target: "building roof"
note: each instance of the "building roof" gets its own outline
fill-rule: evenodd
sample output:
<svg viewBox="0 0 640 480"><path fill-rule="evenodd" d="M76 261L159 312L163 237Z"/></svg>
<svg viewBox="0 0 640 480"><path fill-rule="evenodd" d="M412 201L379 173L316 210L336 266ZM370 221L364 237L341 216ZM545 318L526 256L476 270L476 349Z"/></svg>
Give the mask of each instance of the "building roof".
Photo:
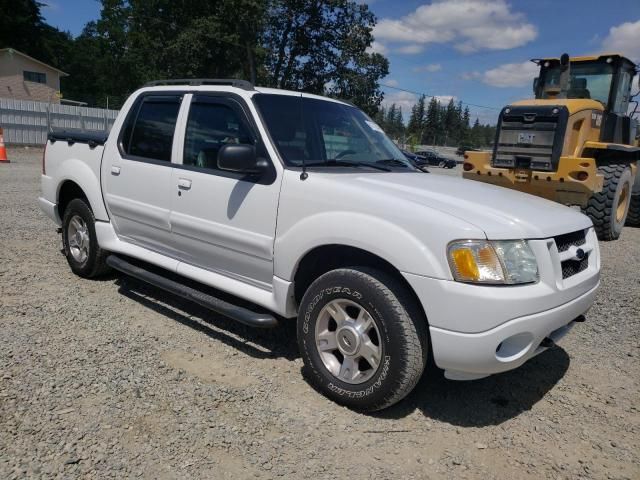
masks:
<svg viewBox="0 0 640 480"><path fill-rule="evenodd" d="M17 54L32 61L52 70L59 72L63 76L70 76L67 73L57 68L45 63L30 56L12 48L0 48L0 53L5 52L12 54Z"/></svg>

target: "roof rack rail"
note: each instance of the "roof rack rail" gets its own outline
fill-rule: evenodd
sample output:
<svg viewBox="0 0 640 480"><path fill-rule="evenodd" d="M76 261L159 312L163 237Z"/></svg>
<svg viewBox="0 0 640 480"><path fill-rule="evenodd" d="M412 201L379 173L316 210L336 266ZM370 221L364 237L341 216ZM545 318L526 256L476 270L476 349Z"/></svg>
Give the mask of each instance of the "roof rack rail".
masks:
<svg viewBox="0 0 640 480"><path fill-rule="evenodd" d="M187 85L191 86L214 85L226 85L248 90L254 90L254 85L249 81L238 79L213 79L199 78L197 79L171 79L151 81L145 84L144 87L160 86L165 85Z"/></svg>

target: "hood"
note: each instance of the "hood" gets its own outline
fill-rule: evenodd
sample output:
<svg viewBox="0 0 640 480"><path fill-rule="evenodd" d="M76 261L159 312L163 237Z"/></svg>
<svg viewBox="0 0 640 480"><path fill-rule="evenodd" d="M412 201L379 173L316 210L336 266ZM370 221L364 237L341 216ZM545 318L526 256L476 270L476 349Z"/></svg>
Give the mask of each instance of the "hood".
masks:
<svg viewBox="0 0 640 480"><path fill-rule="evenodd" d="M598 101L591 99L577 99L555 98L553 99L533 99L517 101L510 104L513 106L565 106L571 115L579 111L588 110L604 111L604 105Z"/></svg>
<svg viewBox="0 0 640 480"><path fill-rule="evenodd" d="M484 231L488 239L523 239L546 238L591 227L592 221L580 212L566 206L534 196L505 188L465 179L434 174L402 173L376 173L363 175L333 175L333 181L348 182L348 188L359 190L360 195L389 196L389 203L402 208L398 201L403 200L409 205L417 205L437 210L465 221Z"/></svg>

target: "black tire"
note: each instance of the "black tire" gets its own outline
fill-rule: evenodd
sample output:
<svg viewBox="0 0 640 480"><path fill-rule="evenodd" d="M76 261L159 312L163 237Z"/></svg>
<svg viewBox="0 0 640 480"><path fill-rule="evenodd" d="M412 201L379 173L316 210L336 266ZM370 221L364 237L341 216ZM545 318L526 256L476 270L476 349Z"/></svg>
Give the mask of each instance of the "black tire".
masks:
<svg viewBox="0 0 640 480"><path fill-rule="evenodd" d="M364 267L354 267L330 271L317 279L307 290L301 302L298 319L298 342L305 366L306 376L310 383L330 399L359 411L375 411L391 406L408 395L420 379L427 361L428 347L427 321L420 306L412 295L397 280L382 272ZM346 383L330 372L321 359L316 343L315 332L320 313L325 306L336 299L345 299L355 303L367 310L380 332L381 362L372 377L360 384Z"/></svg>
<svg viewBox="0 0 640 480"><path fill-rule="evenodd" d="M625 226L640 227L640 193L637 193L633 195L632 194L631 198L628 212Z"/></svg>
<svg viewBox="0 0 640 480"><path fill-rule="evenodd" d="M628 213L632 182L631 170L629 166L620 164L611 165L598 167L598 172L604 175L603 191L594 193L589 200L587 207L582 212L590 217L594 225L598 239L604 241L617 240L620 235ZM618 208L623 208L624 213Z"/></svg>
<svg viewBox="0 0 640 480"><path fill-rule="evenodd" d="M99 247L95 230L95 218L91 209L83 199L76 198L70 201L65 210L62 223L62 232L63 250L72 271L77 275L84 278L94 278L104 274L110 270L105 262L108 252ZM75 216L80 217L86 225L89 239L88 253L84 261L79 261L72 255L69 239L69 228L71 221Z"/></svg>

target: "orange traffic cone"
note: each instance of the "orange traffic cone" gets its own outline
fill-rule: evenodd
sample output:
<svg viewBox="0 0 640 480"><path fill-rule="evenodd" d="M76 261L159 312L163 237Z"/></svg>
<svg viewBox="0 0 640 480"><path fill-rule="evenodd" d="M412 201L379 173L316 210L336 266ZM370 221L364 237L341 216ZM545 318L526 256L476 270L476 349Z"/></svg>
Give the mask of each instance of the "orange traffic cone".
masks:
<svg viewBox="0 0 640 480"><path fill-rule="evenodd" d="M7 157L7 153L6 148L4 142L3 134L3 130L4 129L0 128L0 163L10 163L10 162Z"/></svg>

